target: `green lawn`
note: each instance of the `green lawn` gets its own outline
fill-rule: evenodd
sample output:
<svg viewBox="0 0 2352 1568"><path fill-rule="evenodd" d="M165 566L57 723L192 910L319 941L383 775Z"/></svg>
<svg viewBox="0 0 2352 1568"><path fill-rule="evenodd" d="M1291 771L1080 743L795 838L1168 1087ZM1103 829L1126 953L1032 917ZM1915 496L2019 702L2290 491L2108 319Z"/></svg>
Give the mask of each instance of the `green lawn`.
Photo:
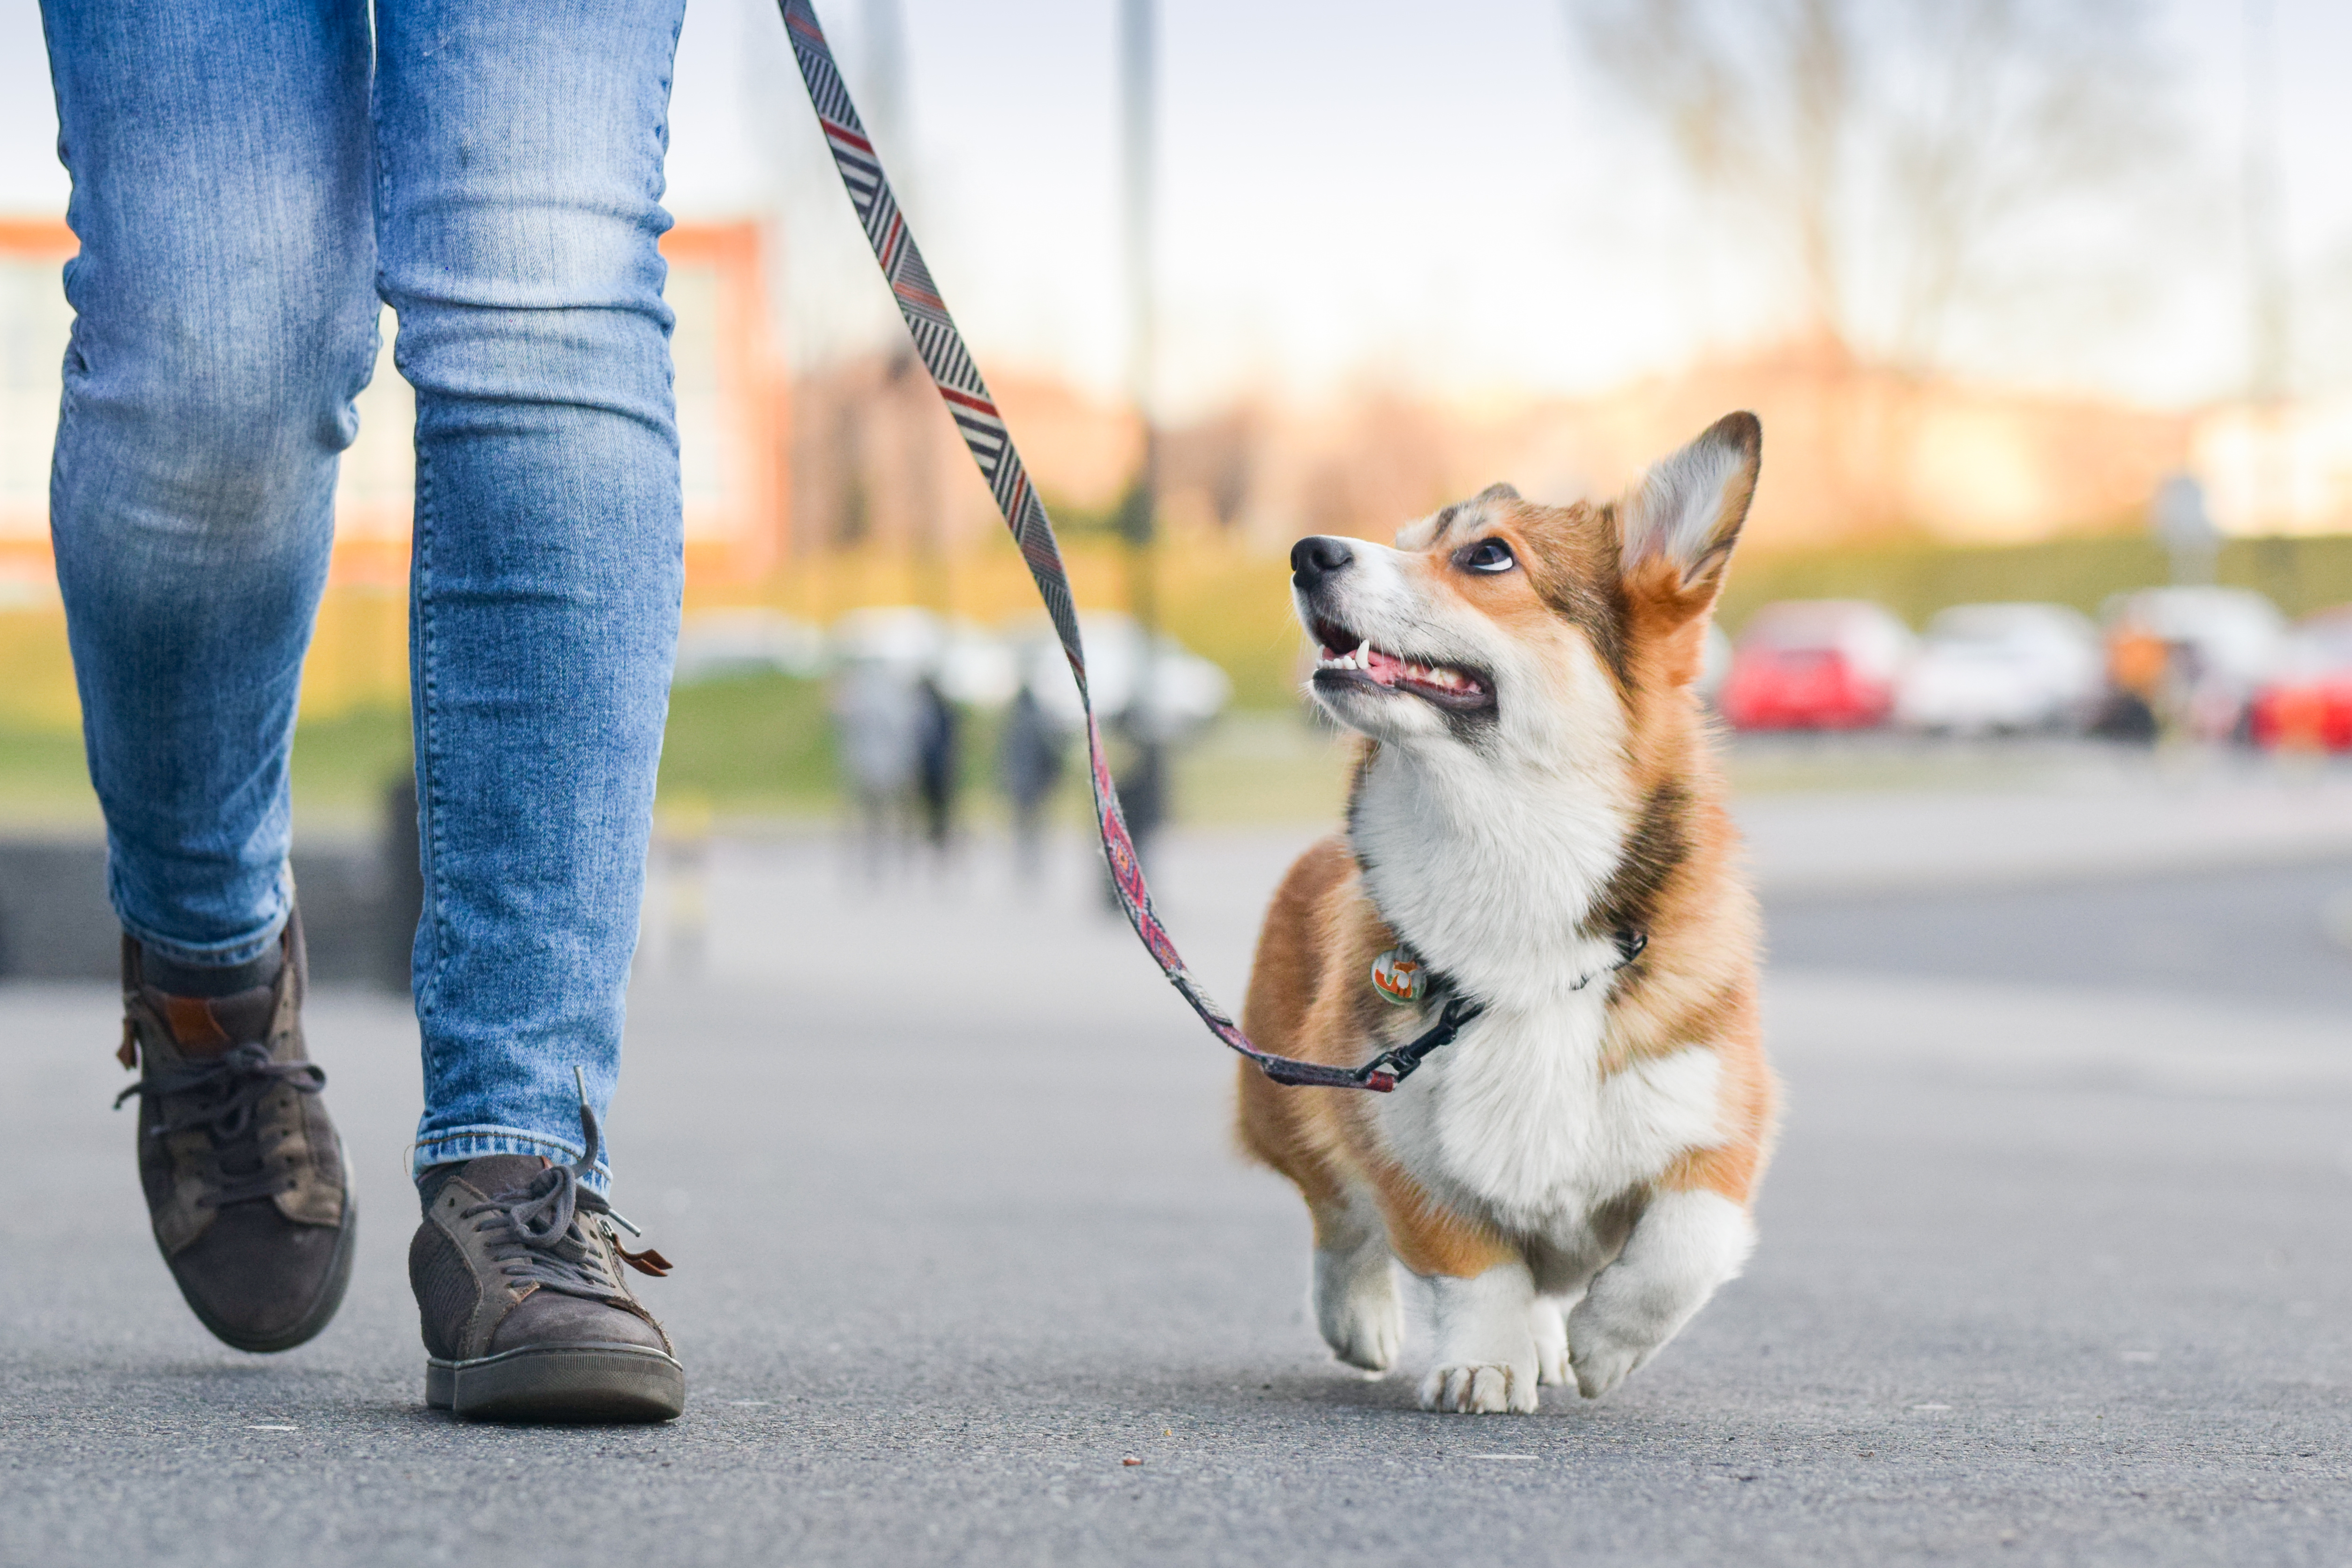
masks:
<svg viewBox="0 0 2352 1568"><path fill-rule="evenodd" d="M772 674L754 674L682 686L673 691L659 784L666 803L700 802L719 815L807 815L829 811L835 795L836 763L824 683Z"/></svg>

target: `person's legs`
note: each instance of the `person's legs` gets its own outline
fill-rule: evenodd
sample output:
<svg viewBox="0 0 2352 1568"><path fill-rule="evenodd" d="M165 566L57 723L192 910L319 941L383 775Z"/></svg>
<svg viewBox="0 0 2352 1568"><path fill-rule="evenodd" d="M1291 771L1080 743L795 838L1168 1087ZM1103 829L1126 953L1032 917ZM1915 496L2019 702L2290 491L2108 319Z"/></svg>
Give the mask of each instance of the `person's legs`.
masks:
<svg viewBox="0 0 2352 1568"><path fill-rule="evenodd" d="M376 315L366 100L370 40L364 5L340 0L258 0L161 7L131 0L45 0L44 12L60 115L60 153L74 180L68 218L81 246L65 278L74 312L52 481L52 531L82 706L90 771L109 826L110 893L124 927L155 957L199 967L244 963L271 949L289 910L288 757L300 669L327 565L337 456L357 431L352 404L373 363Z"/></svg>
<svg viewBox="0 0 2352 1568"><path fill-rule="evenodd" d="M614 1085L683 579L680 486L658 235L668 86L683 0L380 0L377 82L380 289L400 317L396 362L417 392L417 490L412 579L412 676L425 896L413 969L425 1049L425 1105L414 1159L425 1210L409 1258L428 1356L427 1402L467 1416L662 1420L683 1409L685 1378L659 1326L622 1284L623 1253L603 1199L596 1121Z"/></svg>
<svg viewBox="0 0 2352 1568"><path fill-rule="evenodd" d="M683 581L680 485L658 237L668 88L683 0L381 0L376 87L381 291L398 314L397 364L417 392L417 484L412 584L412 671L425 899L413 969L425 1050L425 1103L415 1169L493 1155L576 1156L583 1143L576 1067L599 1112L614 1088Z"/></svg>
<svg viewBox="0 0 2352 1568"><path fill-rule="evenodd" d="M341 1151L301 1037L302 948L288 876L288 757L301 662L327 564L334 476L375 351L366 16L360 0L239 0L190 8L112 0L47 0L44 10L79 254L65 274L74 314L53 469L52 527L91 770L109 827L110 894L124 928L125 1064L139 1068L138 1163L156 1240L186 1300L215 1335L247 1351L282 1350L315 1335L335 1312L350 1271L353 1226Z"/></svg>

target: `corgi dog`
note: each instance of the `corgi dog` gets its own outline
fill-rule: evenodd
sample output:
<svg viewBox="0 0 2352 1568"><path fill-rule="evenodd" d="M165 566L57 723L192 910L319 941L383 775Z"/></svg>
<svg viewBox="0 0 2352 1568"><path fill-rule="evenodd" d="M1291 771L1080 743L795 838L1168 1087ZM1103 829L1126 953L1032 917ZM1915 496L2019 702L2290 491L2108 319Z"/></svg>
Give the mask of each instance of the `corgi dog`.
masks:
<svg viewBox="0 0 2352 1568"><path fill-rule="evenodd" d="M1755 1240L1750 1205L1773 1138L1776 1089L1762 1049L1756 994L1759 921L1696 686L1709 618L1759 474L1759 422L1742 412L1723 418L1614 503L1539 507L1501 484L1404 528L1391 548L1349 538L1308 537L1291 552L1296 613L1321 651L1309 688L1315 703L1360 737L1343 832L1307 850L1276 892L1256 950L1244 1024L1263 1049L1352 1069L1412 1041L1438 1041L1387 1095L1279 1085L1243 1064L1237 1124L1244 1150L1297 1184L1312 1215L1314 1315L1339 1361L1384 1372L1399 1353L1402 1315L1392 1261L1429 1286L1435 1355L1419 1392L1423 1408L1457 1413L1533 1412L1541 1383L1601 1396L1649 1359L1744 1265Z"/></svg>

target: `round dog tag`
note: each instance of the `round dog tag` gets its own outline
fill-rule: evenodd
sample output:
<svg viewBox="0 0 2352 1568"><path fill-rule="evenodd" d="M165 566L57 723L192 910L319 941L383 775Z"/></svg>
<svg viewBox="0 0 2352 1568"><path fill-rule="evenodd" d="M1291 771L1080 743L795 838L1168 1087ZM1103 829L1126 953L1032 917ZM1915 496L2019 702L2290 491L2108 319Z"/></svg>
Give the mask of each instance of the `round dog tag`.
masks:
<svg viewBox="0 0 2352 1568"><path fill-rule="evenodd" d="M1404 1005L1418 1003L1427 992L1428 972L1425 964L1403 948L1395 948L1383 952L1373 962L1370 973L1371 982L1378 994L1391 1004Z"/></svg>

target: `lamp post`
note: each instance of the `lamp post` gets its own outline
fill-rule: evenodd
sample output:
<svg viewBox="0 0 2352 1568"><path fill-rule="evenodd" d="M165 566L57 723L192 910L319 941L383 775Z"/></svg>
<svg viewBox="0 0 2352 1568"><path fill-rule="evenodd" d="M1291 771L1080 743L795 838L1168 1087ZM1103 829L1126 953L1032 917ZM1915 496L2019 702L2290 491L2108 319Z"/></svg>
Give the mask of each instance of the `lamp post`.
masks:
<svg viewBox="0 0 2352 1568"><path fill-rule="evenodd" d="M1157 680L1160 612L1157 578L1159 437L1155 415L1156 310L1152 255L1156 139L1156 7L1153 0L1121 0L1119 37L1122 135L1122 213L1129 324L1129 393L1142 429L1139 469L1122 503L1118 521L1125 552L1129 605L1142 640L1136 683L1125 717L1135 759L1121 789L1131 835L1141 853L1167 815L1168 787Z"/></svg>
<svg viewBox="0 0 2352 1568"><path fill-rule="evenodd" d="M2277 133L2276 20L2274 0L2243 0L2243 110L2241 188L2248 292L2248 394L2255 436L2246 517L2256 531L2283 532L2291 521L2294 479L2289 471L2290 294L2284 230L2284 205Z"/></svg>
<svg viewBox="0 0 2352 1568"><path fill-rule="evenodd" d="M928 376L901 333L887 364L882 398L897 410L889 423L897 426L902 450L911 600L943 616L952 608L952 584L938 491L934 449L938 407ZM915 199L919 172L914 160L908 104L906 35L900 0L866 0L863 16L866 42L871 53L871 130L903 175L896 186L902 204Z"/></svg>

